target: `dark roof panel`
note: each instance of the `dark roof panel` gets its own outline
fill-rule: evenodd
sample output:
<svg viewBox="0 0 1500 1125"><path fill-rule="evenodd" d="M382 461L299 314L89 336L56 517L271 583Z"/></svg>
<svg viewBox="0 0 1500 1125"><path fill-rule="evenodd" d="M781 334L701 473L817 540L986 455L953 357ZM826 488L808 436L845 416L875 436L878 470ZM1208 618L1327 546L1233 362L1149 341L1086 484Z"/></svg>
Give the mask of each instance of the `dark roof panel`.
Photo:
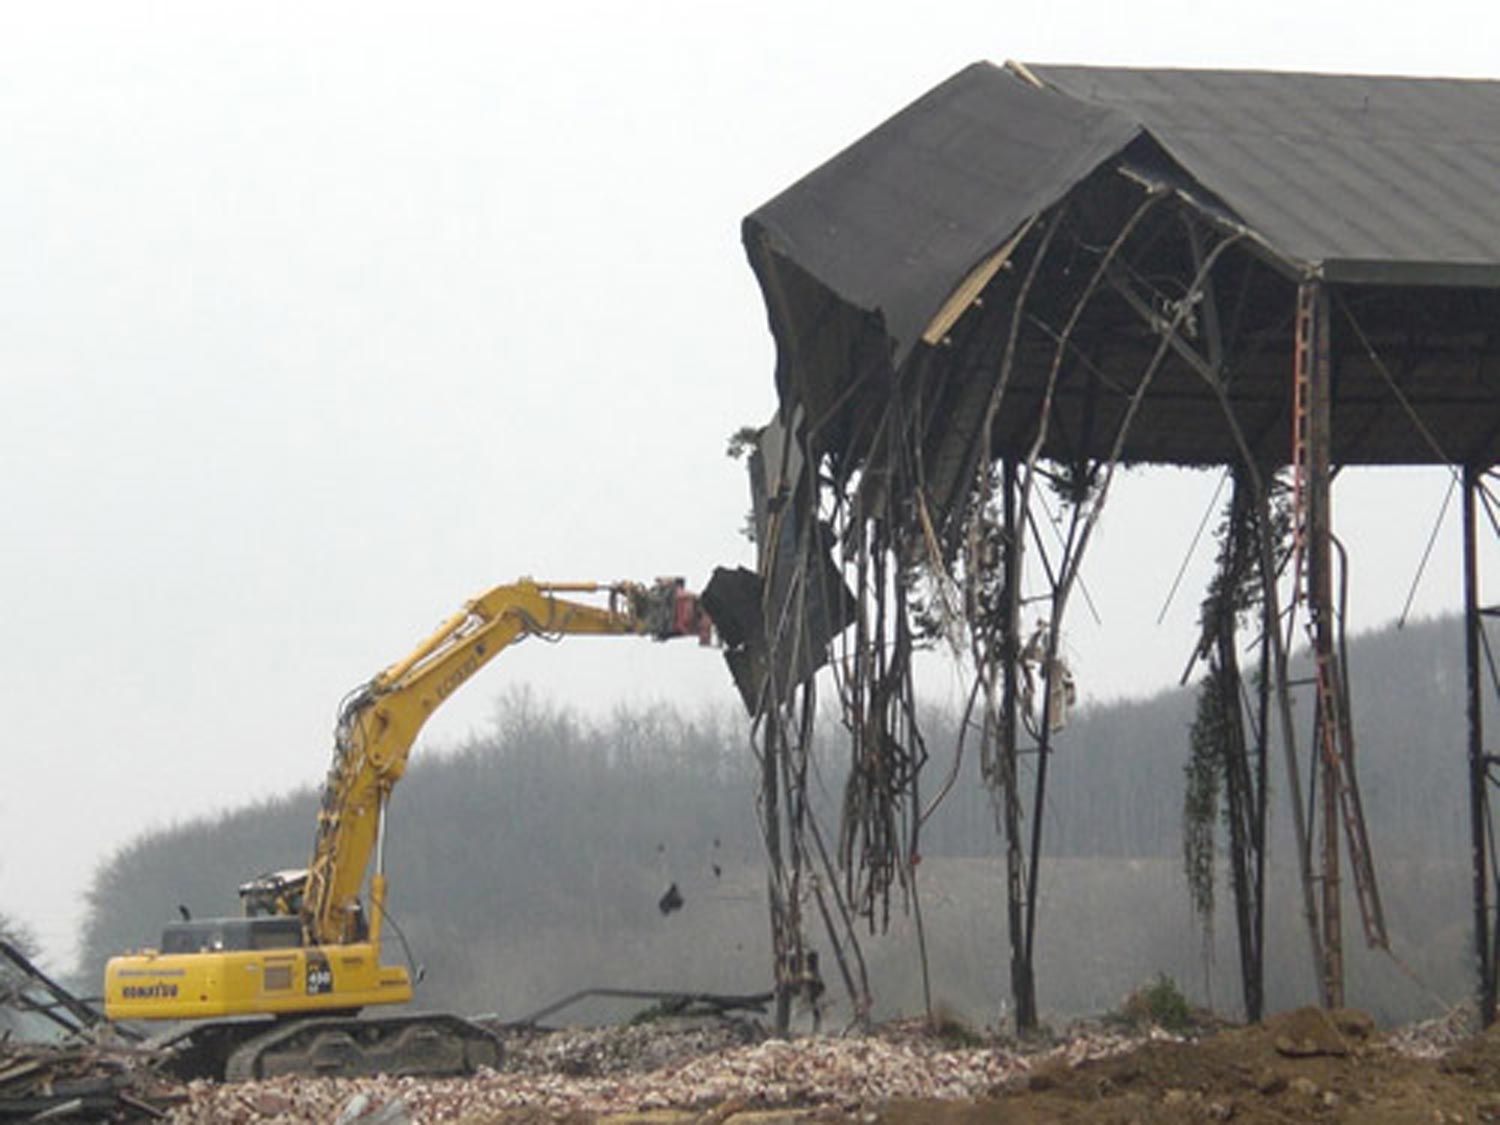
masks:
<svg viewBox="0 0 1500 1125"><path fill-rule="evenodd" d="M1226 202L1250 228L1292 263L1322 268L1326 277L1398 284L1500 283L1500 82L1223 71L1144 70L1032 65L1031 72L1062 93L1133 116L1199 182Z"/></svg>
<svg viewBox="0 0 1500 1125"><path fill-rule="evenodd" d="M1216 264L1232 357L1232 404L1256 458L1282 464L1290 455L1295 296L1304 273L1331 282L1335 457L1341 464L1492 463L1500 453L1500 318L1500 82L978 64L955 75L748 216L743 233L777 343L777 381L783 406L796 405L814 449L832 455L836 473L869 466L878 489L894 406L925 419L920 471L939 510L984 455L1024 455L1035 441L1037 411L1056 371L1056 391L1042 456L1065 460L1106 455L1126 397L1161 350L1159 312L1187 290L1208 236L1228 251ZM1241 457L1241 444L1188 355L1170 348L1119 454L1126 462L1229 463ZM1003 355L1013 355L1003 407L984 450L981 420ZM1088 298L1089 263L1102 262L1109 246L1122 249L1117 270ZM1018 270L1002 270L997 253L1015 239ZM1055 334L1075 311L1083 313L1065 347Z"/></svg>
<svg viewBox="0 0 1500 1125"><path fill-rule="evenodd" d="M957 73L753 213L744 223L747 249L764 285L767 252L797 263L846 304L881 317L898 365L960 279L1031 217L1053 203L1132 138L1139 128L1123 114L1024 84L1006 70L979 62Z"/></svg>

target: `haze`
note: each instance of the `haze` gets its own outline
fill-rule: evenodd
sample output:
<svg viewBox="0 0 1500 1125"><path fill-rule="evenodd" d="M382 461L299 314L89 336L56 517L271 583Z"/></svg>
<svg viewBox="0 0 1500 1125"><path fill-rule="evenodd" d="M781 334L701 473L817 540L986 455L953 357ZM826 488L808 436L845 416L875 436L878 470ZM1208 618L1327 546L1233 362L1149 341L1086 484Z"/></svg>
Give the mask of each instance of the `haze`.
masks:
<svg viewBox="0 0 1500 1125"><path fill-rule="evenodd" d="M336 702L476 591L522 574L558 579L683 576L700 586L715 563L748 563L743 469L723 455L727 434L772 412L772 341L737 235L741 217L955 70L976 59L1491 76L1500 18L1489 4L1424 4L1420 28L1359 3L1133 7L1095 2L1070 5L573 4L520 10L493 5L9 5L0 11L0 509L0 665L7 722L0 782L0 909L35 929L54 968L69 966L87 877L104 856L139 832L321 779ZM1086 698L1145 693L1175 681L1185 663L1212 549L1206 538L1161 626L1155 621L1216 484L1215 475L1133 475L1118 489L1084 576L1103 625L1076 600L1068 644ZM592 713L656 698L713 709L736 706L717 654L629 641L579 642L510 652L434 721L426 741L437 747L486 722L502 685L518 683ZM1337 523L1355 558L1355 624L1383 623L1399 614L1448 482L1442 473L1379 474L1340 481ZM1456 522L1451 512L1415 604L1418 613L1457 606ZM952 677L934 667L930 689L941 696Z"/></svg>

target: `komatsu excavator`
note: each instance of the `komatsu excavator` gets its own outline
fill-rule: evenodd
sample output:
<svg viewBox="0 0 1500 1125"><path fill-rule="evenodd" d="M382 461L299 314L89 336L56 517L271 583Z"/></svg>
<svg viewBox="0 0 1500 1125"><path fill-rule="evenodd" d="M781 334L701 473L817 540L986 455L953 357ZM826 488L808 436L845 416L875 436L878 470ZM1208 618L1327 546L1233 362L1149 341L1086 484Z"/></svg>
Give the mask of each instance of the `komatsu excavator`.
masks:
<svg viewBox="0 0 1500 1125"><path fill-rule="evenodd" d="M168 923L159 948L111 958L105 971L105 1012L111 1020L198 1021L178 1037L182 1071L236 1080L277 1074L462 1073L499 1062L499 1043L488 1030L454 1015L402 1013L355 1018L361 1009L408 1002L414 986L406 968L380 963L387 891L382 840L387 805L421 727L452 693L508 646L529 636L644 635L660 640L694 635L707 644L713 626L697 600L677 579L653 584L539 583L525 579L495 588L466 604L407 656L350 693L339 710L332 763L324 787L308 870L261 875L239 887L244 916Z"/></svg>

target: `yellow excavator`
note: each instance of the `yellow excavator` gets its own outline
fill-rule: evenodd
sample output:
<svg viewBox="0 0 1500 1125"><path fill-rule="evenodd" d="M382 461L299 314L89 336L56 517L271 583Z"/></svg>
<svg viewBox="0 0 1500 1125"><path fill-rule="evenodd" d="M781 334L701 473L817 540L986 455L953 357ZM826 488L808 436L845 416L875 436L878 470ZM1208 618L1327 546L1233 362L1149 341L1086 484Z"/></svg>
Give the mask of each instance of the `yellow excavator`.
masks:
<svg viewBox="0 0 1500 1125"><path fill-rule="evenodd" d="M175 1038L182 1072L237 1080L278 1074L463 1073L500 1062L499 1043L488 1030L454 1015L405 1013L355 1018L361 1009L408 1002L413 983L406 968L380 963L386 896L382 836L387 805L422 725L458 688L505 648L529 636L640 635L662 640L693 635L708 644L712 625L696 597L676 578L651 584L540 583L525 579L496 587L467 603L406 657L354 690L339 708L332 765L324 785L309 868L260 876L239 887L243 917L184 920L167 924L159 948L113 957L106 966L104 996L107 1017L119 1021L198 1021Z"/></svg>

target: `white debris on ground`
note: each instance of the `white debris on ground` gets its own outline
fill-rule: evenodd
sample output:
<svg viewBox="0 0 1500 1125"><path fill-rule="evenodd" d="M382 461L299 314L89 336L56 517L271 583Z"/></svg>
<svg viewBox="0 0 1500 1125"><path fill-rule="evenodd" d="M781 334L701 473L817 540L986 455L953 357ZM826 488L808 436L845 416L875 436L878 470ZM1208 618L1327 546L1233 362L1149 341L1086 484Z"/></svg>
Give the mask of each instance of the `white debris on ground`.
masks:
<svg viewBox="0 0 1500 1125"><path fill-rule="evenodd" d="M581 1031L560 1032L530 1041L504 1069L461 1079L377 1078L358 1079L284 1078L237 1084L192 1083L187 1101L172 1112L172 1122L286 1123L341 1121L345 1125L483 1121L515 1109L592 1116L639 1111L675 1109L697 1111L730 1105L741 1108L830 1106L852 1110L895 1099L961 1099L983 1096L1026 1076L1034 1066L1056 1058L1070 1065L1130 1050L1154 1035L1090 1035L1037 1054L1024 1055L1001 1045L952 1049L934 1041L872 1037L815 1037L719 1047L696 1057L681 1057L653 1069L632 1068L630 1048L631 1039L649 1039L649 1031L618 1029L611 1032ZM566 1060L593 1059L597 1073L579 1074ZM542 1063L548 1056L561 1061L563 1073Z"/></svg>
<svg viewBox="0 0 1500 1125"><path fill-rule="evenodd" d="M584 1077L659 1070L720 1051L761 1042L767 1037L761 1026L748 1019L678 1019L666 1018L636 1024L551 1031L497 1028L505 1041L504 1071L514 1074L560 1074Z"/></svg>
<svg viewBox="0 0 1500 1125"><path fill-rule="evenodd" d="M1464 1041L1475 1035L1480 1029L1477 1006L1472 999L1450 1008L1443 1016L1403 1026L1388 1032L1386 1042L1396 1052L1411 1058L1436 1059L1443 1057Z"/></svg>

